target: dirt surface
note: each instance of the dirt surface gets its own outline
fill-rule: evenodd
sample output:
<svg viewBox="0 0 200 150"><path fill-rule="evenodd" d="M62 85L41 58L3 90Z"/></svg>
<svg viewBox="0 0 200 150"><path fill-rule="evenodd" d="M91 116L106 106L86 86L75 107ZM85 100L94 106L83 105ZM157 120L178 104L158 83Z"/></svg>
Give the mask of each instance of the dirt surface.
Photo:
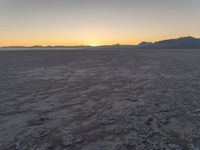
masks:
<svg viewBox="0 0 200 150"><path fill-rule="evenodd" d="M154 149L179 150L200 149L200 50L101 50L97 51L87 50L77 50L73 51L0 51L0 150L7 150L147 150Z"/></svg>

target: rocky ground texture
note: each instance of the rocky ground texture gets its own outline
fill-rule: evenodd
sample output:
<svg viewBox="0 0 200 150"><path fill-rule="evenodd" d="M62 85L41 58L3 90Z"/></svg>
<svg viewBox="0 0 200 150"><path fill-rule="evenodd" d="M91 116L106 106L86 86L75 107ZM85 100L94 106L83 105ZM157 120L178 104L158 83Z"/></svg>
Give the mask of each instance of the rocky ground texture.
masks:
<svg viewBox="0 0 200 150"><path fill-rule="evenodd" d="M200 50L135 50L125 49L123 50L86 50L50 51L46 50L42 51L0 51L0 149L3 150L200 150Z"/></svg>

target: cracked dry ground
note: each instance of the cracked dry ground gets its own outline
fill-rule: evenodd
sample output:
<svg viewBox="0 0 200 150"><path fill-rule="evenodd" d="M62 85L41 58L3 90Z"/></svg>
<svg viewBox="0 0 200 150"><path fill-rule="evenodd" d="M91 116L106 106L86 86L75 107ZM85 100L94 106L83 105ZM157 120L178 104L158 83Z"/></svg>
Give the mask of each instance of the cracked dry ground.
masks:
<svg viewBox="0 0 200 150"><path fill-rule="evenodd" d="M152 149L179 150L200 150L200 50L131 50L125 49L123 50L103 50L93 51L89 50L63 51L0 51L0 149L3 150L148 150Z"/></svg>

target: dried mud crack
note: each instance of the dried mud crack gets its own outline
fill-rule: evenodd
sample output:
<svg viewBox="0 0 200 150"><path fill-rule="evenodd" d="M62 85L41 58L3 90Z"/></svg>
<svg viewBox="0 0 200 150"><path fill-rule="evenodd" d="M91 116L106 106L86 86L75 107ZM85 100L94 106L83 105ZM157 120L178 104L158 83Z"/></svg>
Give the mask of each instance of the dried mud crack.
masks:
<svg viewBox="0 0 200 150"><path fill-rule="evenodd" d="M93 51L89 50L47 51L0 51L0 58L0 149L5 150L154 150L158 149L169 150L200 150L200 50L125 50L101 50Z"/></svg>

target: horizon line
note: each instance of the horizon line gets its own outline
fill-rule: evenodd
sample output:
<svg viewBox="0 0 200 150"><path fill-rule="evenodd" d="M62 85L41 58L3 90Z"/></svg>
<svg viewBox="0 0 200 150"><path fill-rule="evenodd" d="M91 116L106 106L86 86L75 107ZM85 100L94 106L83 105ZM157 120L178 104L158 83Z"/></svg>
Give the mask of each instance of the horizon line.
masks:
<svg viewBox="0 0 200 150"><path fill-rule="evenodd" d="M9 48L14 47L18 48L16 47L25 48L44 47L44 48L47 47L65 47L63 48L72 47L93 47L108 46L136 46L143 42L149 42L147 41L140 41L139 43L135 44L124 44L118 43L112 44L108 44L92 45L83 45L85 44L77 45L36 45L38 44L34 45L27 46L23 45L16 45L4 46L0 46L0 48ZM183 38L188 38L188 37L192 38L199 39L198 37L190 36L180 36L182 37L172 38L168 38L151 42L149 43L155 43L161 41L169 40L173 40Z"/></svg>

